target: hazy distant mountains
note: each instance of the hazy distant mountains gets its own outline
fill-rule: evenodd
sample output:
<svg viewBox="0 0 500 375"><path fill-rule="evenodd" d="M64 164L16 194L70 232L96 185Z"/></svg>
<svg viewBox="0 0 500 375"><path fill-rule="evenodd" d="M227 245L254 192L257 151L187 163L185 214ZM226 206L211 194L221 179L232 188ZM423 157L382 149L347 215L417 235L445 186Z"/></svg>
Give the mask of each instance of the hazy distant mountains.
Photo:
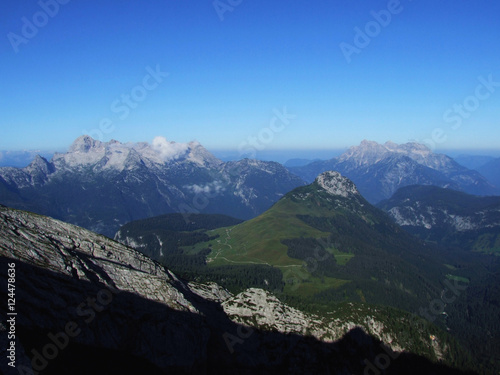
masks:
<svg viewBox="0 0 500 375"><path fill-rule="evenodd" d="M312 182L318 174L328 170L336 170L354 181L362 195L371 203L375 203L390 197L398 188L409 185L432 185L450 188L478 195L490 195L498 193L497 189L484 177L478 172L462 166L446 155L434 153L425 146L417 143L409 143L400 145L390 142L383 144L365 140L358 146L351 147L348 151L338 157L323 161L317 161L301 167L289 167L290 171L308 182Z"/></svg>
<svg viewBox="0 0 500 375"><path fill-rule="evenodd" d="M45 158L50 158L53 156L54 152L36 150L31 150L29 151L0 151L0 167L6 166L15 167L24 167L28 165L36 156L36 155L40 155Z"/></svg>
<svg viewBox="0 0 500 375"><path fill-rule="evenodd" d="M496 158L488 162L477 169L480 173L484 176L492 183L496 186L500 186L500 158Z"/></svg>
<svg viewBox="0 0 500 375"><path fill-rule="evenodd" d="M459 155L453 159L460 164L468 168L473 169L477 171L487 178L488 181L497 187L500 187L500 158L495 158L490 156L478 155Z"/></svg>
<svg viewBox="0 0 500 375"><path fill-rule="evenodd" d="M167 141L159 136L151 143L123 144L117 141L101 142L85 135L75 140L67 153L56 153L50 162L38 155L30 165L22 169L8 167L0 168L0 203L16 208L20 208L47 215L112 236L121 225L129 221L171 212L194 213L200 212L229 214L242 219L252 218L268 208L285 193L298 186L304 185L303 181L291 173L279 163L244 159L240 161L225 163L215 157L196 141L184 144Z"/></svg>
<svg viewBox="0 0 500 375"><path fill-rule="evenodd" d="M467 167L467 168L476 170L496 158L492 157L494 156L478 155L474 155L462 154L453 158L454 160L463 166Z"/></svg>
<svg viewBox="0 0 500 375"><path fill-rule="evenodd" d="M375 142L364 141L338 157L324 161L317 161L301 166L303 160L294 161L296 166L287 168L278 163L246 159L238 161L222 162L197 142L183 143L170 142L159 136L151 143L121 143L117 141L101 142L86 136L77 138L67 153L56 153L50 161L38 155L26 168L0 167L0 203L50 216L111 236L126 222L168 213L214 213L225 214L242 219L249 219L263 212L290 190L313 180L321 173L328 170L338 171L353 180L364 197L372 203L389 198L398 188L409 185L436 185L479 195L491 195L498 191L479 172L467 169L445 155L433 153L423 145L412 143L399 145L389 142L382 145ZM485 167L485 172L494 180L498 167L496 158Z"/></svg>

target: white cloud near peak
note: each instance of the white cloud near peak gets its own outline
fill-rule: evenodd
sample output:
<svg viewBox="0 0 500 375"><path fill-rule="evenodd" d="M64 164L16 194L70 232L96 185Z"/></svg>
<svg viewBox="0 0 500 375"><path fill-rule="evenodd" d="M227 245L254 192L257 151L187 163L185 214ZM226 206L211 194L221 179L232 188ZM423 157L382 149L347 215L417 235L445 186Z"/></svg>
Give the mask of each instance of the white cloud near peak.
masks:
<svg viewBox="0 0 500 375"><path fill-rule="evenodd" d="M153 139L152 143L152 147L155 151L159 153L162 159L166 161L170 160L174 160L179 158L185 155L189 150L190 146L186 143L182 143L170 142L166 138L161 136L158 136Z"/></svg>
<svg viewBox="0 0 500 375"><path fill-rule="evenodd" d="M204 185L193 184L184 186L187 189L191 191L196 194L214 194L216 195L221 193L226 190L225 189L225 188L221 181L216 180L216 181L211 182Z"/></svg>

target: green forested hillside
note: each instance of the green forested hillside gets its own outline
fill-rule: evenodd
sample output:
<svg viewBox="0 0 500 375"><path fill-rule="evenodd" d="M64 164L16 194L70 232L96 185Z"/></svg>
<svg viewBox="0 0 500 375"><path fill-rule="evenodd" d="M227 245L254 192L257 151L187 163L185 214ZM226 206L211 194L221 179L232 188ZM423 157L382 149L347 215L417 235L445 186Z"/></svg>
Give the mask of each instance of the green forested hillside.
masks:
<svg viewBox="0 0 500 375"><path fill-rule="evenodd" d="M206 232L214 238L203 246L210 246L212 252L207 256L208 265L269 264L282 270L286 294L307 299L313 302L331 303L346 300L390 305L410 311L419 306L421 300L431 295L438 295L442 288L440 283L447 271L442 261L437 261L436 251L431 247L420 242L395 225L384 213L372 206L359 195L347 197L333 196L314 184L294 190L285 196L268 211L256 218L233 227Z"/></svg>

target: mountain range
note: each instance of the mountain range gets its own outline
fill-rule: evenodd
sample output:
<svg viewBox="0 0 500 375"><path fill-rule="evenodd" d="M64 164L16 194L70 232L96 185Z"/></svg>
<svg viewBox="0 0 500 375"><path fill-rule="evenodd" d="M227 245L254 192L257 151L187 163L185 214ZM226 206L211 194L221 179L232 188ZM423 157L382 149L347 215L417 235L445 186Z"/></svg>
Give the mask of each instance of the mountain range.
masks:
<svg viewBox="0 0 500 375"><path fill-rule="evenodd" d="M38 155L26 168L0 167L0 203L60 219L112 237L121 225L131 221L168 213L183 213L186 220L194 213L211 213L224 214L241 219L250 219L263 212L289 191L314 180L318 174L327 170L336 170L354 181L362 195L371 203L389 198L399 187L416 184L445 187L480 195L497 194L498 190L477 172L461 166L446 155L432 153L426 146L413 143L397 145L389 141L383 145L364 140L360 146L352 147L339 157L325 161L315 161L304 166L286 168L279 163L246 159L224 162L218 159L197 142L183 143L170 142L159 136L150 143L121 143L117 141L103 142L81 135L65 153L56 153L50 161Z"/></svg>
<svg viewBox="0 0 500 375"><path fill-rule="evenodd" d="M289 167L290 171L308 182L313 182L317 175L325 171L334 170L349 178L355 183L362 194L369 202L374 203L389 198L401 187L409 185L432 185L449 188L477 195L491 195L498 194L498 189L478 172L462 166L446 155L433 153L430 149L423 145L413 142L400 145L390 142L383 144L365 140L358 146L354 146L338 157L322 161L317 161L301 167Z"/></svg>
<svg viewBox="0 0 500 375"><path fill-rule="evenodd" d="M279 163L245 159L239 161L223 162L216 158L197 142L183 143L169 142L159 136L151 143L124 144L117 141L101 142L86 136L80 136L65 153L56 153L50 161L38 156L25 168L0 167L0 203L16 208L25 209L76 224L111 237L120 226L129 221L171 212L185 213L187 221L190 213L221 213L244 219L253 217L268 208L285 193L304 183L300 178L292 174Z"/></svg>
<svg viewBox="0 0 500 375"><path fill-rule="evenodd" d="M490 181L497 186L500 186L500 158L496 158L494 159L489 161L476 169L486 177Z"/></svg>

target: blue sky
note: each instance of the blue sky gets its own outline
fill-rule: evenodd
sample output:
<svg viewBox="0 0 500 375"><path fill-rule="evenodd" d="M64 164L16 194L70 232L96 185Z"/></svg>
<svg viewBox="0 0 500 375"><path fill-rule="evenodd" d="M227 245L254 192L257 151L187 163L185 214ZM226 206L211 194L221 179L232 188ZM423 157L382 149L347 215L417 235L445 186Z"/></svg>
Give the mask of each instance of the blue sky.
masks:
<svg viewBox="0 0 500 375"><path fill-rule="evenodd" d="M210 149L244 150L253 140L257 151L288 149L342 149L366 139L399 143L418 141L440 149L498 149L500 136L500 5L497 1L407 0L396 1L339 0L335 1L193 0L110 1L44 0L40 2L22 0L3 0L0 6L0 150L38 149L66 149L77 136L87 133L103 140L117 139L122 142L151 141L157 135L178 142L197 140Z"/></svg>

